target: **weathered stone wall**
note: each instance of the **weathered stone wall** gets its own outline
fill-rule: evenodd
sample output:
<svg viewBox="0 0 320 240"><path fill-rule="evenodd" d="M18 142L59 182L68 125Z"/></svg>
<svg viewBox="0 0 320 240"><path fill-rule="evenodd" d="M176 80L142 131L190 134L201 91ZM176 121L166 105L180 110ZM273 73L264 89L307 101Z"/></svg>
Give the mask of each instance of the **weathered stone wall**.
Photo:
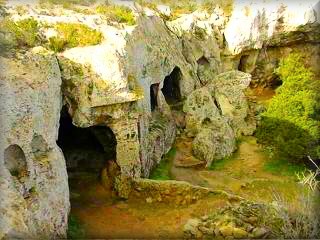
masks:
<svg viewBox="0 0 320 240"><path fill-rule="evenodd" d="M1 57L0 72L0 95L1 99L0 112L1 121L0 178L0 238L43 238L64 237L66 232L69 209L69 193L65 161L61 151L56 144L58 132L59 116L61 105L61 94L60 90L61 80L58 62L54 56L41 49L35 49L22 55L18 53L16 57Z"/></svg>
<svg viewBox="0 0 320 240"><path fill-rule="evenodd" d="M281 46L268 47L264 49L258 50L254 50L246 52L241 53L241 57L239 63L239 70L252 74L252 86L272 87L276 87L277 84L280 84L277 76L274 71L279 65L280 59L281 59L289 55L290 53L295 52L300 54L304 57L304 61L306 66L311 68L314 73L315 73L316 77L320 76L319 64L320 60L320 42L315 42L302 41L297 43Z"/></svg>

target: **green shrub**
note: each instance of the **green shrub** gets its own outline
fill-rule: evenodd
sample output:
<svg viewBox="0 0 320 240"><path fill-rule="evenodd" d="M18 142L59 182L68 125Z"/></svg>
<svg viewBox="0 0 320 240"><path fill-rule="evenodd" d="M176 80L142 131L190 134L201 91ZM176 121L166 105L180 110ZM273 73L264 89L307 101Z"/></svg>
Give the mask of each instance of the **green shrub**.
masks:
<svg viewBox="0 0 320 240"><path fill-rule="evenodd" d="M105 16L112 21L120 23L124 23L130 25L135 25L136 23L135 17L132 11L129 7L123 6L113 5L107 4L109 5L104 4L106 5L100 5L96 8L96 12Z"/></svg>
<svg viewBox="0 0 320 240"><path fill-rule="evenodd" d="M191 13L195 11L199 8L204 10L211 11L218 5L222 8L227 15L231 15L233 8L233 0L206 0L202 1L186 0L178 0L180 1L172 0L137 0L137 4L138 3L142 6L147 7L151 9L156 9L156 5L166 5L170 7L171 11L171 15L169 19L166 20L173 20L177 18L181 15L183 14L187 14Z"/></svg>
<svg viewBox="0 0 320 240"><path fill-rule="evenodd" d="M295 161L302 159L308 155L315 157L320 156L319 145L320 131L319 116L320 112L319 89L319 81L315 80L311 70L305 67L303 63L303 58L297 54L291 54L285 59L281 61L279 67L276 71L283 83L276 91L276 96L271 100L266 112L263 113L261 123L256 134L260 142L272 148L278 158L283 158L288 160Z"/></svg>
<svg viewBox="0 0 320 240"><path fill-rule="evenodd" d="M8 39L10 39L10 44L14 47L33 47L41 43L41 39L39 33L39 26L37 21L32 18L29 18L25 19L15 22L9 18L5 18L5 19L1 21L0 26L1 31L4 35L9 36Z"/></svg>
<svg viewBox="0 0 320 240"><path fill-rule="evenodd" d="M161 160L159 165L154 169L153 170L150 175L150 179L159 180L170 180L172 179L170 171L170 169L172 165L173 158L175 157L176 153L176 149L174 146Z"/></svg>
<svg viewBox="0 0 320 240"><path fill-rule="evenodd" d="M58 35L57 37L53 37L49 39L49 47L54 51L58 52L62 51L67 48L71 48L81 46L96 45L100 43L103 39L102 33L87 26L83 24L77 23L59 23L54 27L57 31Z"/></svg>
<svg viewBox="0 0 320 240"><path fill-rule="evenodd" d="M85 235L85 232L81 225L79 221L75 216L71 215L70 214L68 221L68 225L67 238L70 239L84 239Z"/></svg>

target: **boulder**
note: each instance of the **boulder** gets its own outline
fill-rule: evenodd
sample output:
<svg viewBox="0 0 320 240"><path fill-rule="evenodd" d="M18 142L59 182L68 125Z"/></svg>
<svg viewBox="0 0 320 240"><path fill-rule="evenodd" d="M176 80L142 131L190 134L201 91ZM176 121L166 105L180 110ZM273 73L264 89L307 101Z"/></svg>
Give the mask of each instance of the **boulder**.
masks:
<svg viewBox="0 0 320 240"><path fill-rule="evenodd" d="M256 126L254 121L248 121L250 111L247 98L244 93L244 91L249 85L251 81L251 75L240 71L231 71L220 74L213 79L212 84L215 90L214 96L223 116L231 120L231 127L234 129L236 136L247 135L251 135L254 131Z"/></svg>
<svg viewBox="0 0 320 240"><path fill-rule="evenodd" d="M187 223L184 226L184 232L192 234L192 235L196 236L199 230L198 228L201 223L202 222L198 219L189 219Z"/></svg>
<svg viewBox="0 0 320 240"><path fill-rule="evenodd" d="M213 121L221 118L219 110L215 104L214 99L211 92L209 88L205 87L198 89L191 93L186 100L183 107L183 110L186 114L186 130L189 136L196 136L201 130L205 126L209 125Z"/></svg>
<svg viewBox="0 0 320 240"><path fill-rule="evenodd" d="M225 225L227 226L223 226L219 228L219 230L220 234L224 237L229 237L233 236L233 230L234 228L230 225Z"/></svg>
<svg viewBox="0 0 320 240"><path fill-rule="evenodd" d="M192 149L195 156L200 159L206 161L206 166L209 167L214 160L222 159L229 156L233 153L236 148L236 144L235 137L234 133L232 129L228 124L223 121L216 121L212 123L212 128L203 128L200 132L195 138L193 142Z"/></svg>
<svg viewBox="0 0 320 240"><path fill-rule="evenodd" d="M233 236L238 239L243 239L248 237L248 233L244 230L240 228L236 228L236 226L233 230Z"/></svg>

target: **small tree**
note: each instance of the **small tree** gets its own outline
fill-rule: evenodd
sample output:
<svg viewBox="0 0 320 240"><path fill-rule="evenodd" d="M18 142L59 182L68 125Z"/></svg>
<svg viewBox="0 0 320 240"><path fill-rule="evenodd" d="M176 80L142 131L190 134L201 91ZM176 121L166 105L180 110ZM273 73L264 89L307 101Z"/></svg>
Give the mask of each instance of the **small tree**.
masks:
<svg viewBox="0 0 320 240"><path fill-rule="evenodd" d="M301 55L294 53L281 61L279 66L275 71L279 76L283 83L276 91L276 95L271 101L266 111L262 115L262 119L256 135L261 143L270 146L279 157L295 161L304 158L308 155L317 158L320 156L319 138L320 138L320 125L319 118L320 114L319 81L315 79L313 74L310 69L305 67L303 63L303 59Z"/></svg>

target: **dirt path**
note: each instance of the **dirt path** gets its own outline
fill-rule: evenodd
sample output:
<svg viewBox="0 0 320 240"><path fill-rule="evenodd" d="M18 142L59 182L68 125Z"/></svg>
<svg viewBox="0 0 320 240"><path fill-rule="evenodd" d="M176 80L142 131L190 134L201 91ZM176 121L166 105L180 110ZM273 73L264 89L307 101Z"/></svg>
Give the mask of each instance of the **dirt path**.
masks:
<svg viewBox="0 0 320 240"><path fill-rule="evenodd" d="M163 203L146 203L145 199L131 199L126 201L117 199L109 192L104 189L97 181L80 180L72 184L73 197L71 199L72 207L71 214L77 218L80 222L85 231L85 238L95 239L98 238L104 238L132 239L136 238L171 239L175 238L181 239L183 236L183 226L190 218L199 217L210 213L226 205L226 200L216 196L210 196L206 199L200 200L196 203L188 206L182 206L170 205Z"/></svg>
<svg viewBox="0 0 320 240"><path fill-rule="evenodd" d="M268 159L262 151L260 146L257 143L255 137L243 137L238 149L231 158L227 160L219 161L215 164L216 167L212 170L205 169L203 164L202 167L188 168L179 167L175 164L172 164L171 173L174 179L189 182L193 184L211 188L224 190L231 193L237 194L246 198L258 201L272 202L274 199L274 194L280 195L291 201L301 191L301 187L297 183L293 177L274 175L264 170L264 166ZM192 140L185 137L181 137L177 139L176 147L177 155L179 159L180 165L184 165L181 162L181 154L185 153L188 159L190 154L192 154L191 146ZM174 163L177 161L174 158Z"/></svg>
<svg viewBox="0 0 320 240"><path fill-rule="evenodd" d="M190 218L199 217L213 212L227 204L227 201L221 197L213 196L200 200L196 203L188 206L182 206L170 205L162 203L146 203L146 199L132 199L125 201L116 198L98 183L97 179L91 179L82 178L71 183L72 195L71 201L72 205L72 209L71 213L78 218L83 225L86 233L86 238L171 238L183 238L183 226ZM265 171L263 167L267 159L256 142L254 137L245 137L241 143L238 150L232 158L217 166L216 170L209 170L205 169L203 164L197 164L190 168L190 162L193 163L196 159L191 158L191 139L185 138L177 138L175 159L182 165L185 158L189 167L176 167L174 163L172 164L171 173L176 180L181 180L189 182L193 184L226 191L237 194L252 200L269 202L273 201L273 193L279 194L294 204L296 197L301 189L292 177L275 176Z"/></svg>

